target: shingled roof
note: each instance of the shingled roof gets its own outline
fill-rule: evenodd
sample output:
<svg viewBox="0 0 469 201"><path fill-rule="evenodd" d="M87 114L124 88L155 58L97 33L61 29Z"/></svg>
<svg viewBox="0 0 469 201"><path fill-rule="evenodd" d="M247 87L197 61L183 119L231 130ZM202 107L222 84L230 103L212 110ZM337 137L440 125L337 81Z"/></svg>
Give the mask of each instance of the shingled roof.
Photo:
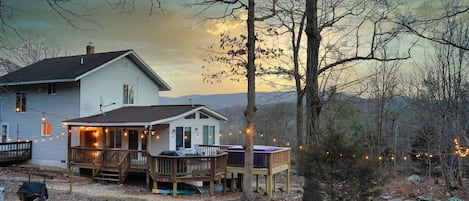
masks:
<svg viewBox="0 0 469 201"><path fill-rule="evenodd" d="M139 126L152 125L164 123L181 118L200 110L220 120L228 120L224 116L202 105L157 105L153 106L132 106L124 107L92 116L63 121L69 125L110 126Z"/></svg>
<svg viewBox="0 0 469 201"><path fill-rule="evenodd" d="M77 81L87 74L119 58L127 56L132 60L154 81L160 86L160 90L168 90L171 88L132 51L134 50L124 50L122 51L109 52L101 53L80 55L45 59L0 77L0 86L31 84L66 82Z"/></svg>

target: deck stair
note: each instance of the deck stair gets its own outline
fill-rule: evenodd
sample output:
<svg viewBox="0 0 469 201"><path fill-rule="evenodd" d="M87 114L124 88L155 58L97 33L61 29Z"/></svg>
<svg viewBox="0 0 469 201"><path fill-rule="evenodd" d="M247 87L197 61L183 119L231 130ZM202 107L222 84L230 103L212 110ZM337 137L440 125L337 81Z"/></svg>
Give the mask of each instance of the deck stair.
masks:
<svg viewBox="0 0 469 201"><path fill-rule="evenodd" d="M96 162L93 171L93 179L98 181L102 181L115 182L119 184L123 183L127 176L130 166L130 156L129 152L116 152L110 153L105 151L99 158Z"/></svg>
<svg viewBox="0 0 469 201"><path fill-rule="evenodd" d="M121 176L118 169L114 167L107 168L103 167L104 168L101 168L93 178L94 180L101 181L116 182L117 184L121 184L125 179L127 175L127 171L125 171Z"/></svg>

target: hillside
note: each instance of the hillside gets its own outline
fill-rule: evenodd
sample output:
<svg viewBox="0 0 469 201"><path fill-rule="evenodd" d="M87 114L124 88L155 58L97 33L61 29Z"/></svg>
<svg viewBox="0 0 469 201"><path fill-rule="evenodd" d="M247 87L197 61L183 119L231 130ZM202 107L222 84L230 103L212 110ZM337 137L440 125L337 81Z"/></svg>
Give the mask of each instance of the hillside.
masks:
<svg viewBox="0 0 469 201"><path fill-rule="evenodd" d="M191 95L178 97L174 98L168 97L160 97L160 104L164 105L187 104L200 104L205 105L213 109L219 109L232 107L237 106L245 106L247 101L247 97L245 93L236 93L232 94L224 94L202 95ZM296 96L294 92L256 92L256 104L259 105L286 102L296 102Z"/></svg>

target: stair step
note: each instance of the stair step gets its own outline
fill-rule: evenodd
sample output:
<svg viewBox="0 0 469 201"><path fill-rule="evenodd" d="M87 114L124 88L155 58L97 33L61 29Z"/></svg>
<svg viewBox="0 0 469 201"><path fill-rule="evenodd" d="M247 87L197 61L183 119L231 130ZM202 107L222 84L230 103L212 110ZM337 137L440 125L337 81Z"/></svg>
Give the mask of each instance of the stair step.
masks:
<svg viewBox="0 0 469 201"><path fill-rule="evenodd" d="M104 173L102 172L98 174L98 176L111 177L119 177L119 174L109 173Z"/></svg>
<svg viewBox="0 0 469 201"><path fill-rule="evenodd" d="M95 177L96 178L92 178L96 180L107 181L119 182L119 179L113 178L109 178Z"/></svg>

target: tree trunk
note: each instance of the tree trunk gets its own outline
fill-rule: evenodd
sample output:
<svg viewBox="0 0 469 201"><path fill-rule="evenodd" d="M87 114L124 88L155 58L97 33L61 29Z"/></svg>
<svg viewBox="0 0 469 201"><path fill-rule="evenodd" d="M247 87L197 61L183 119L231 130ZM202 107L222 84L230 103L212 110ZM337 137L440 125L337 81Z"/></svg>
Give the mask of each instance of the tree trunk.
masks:
<svg viewBox="0 0 469 201"><path fill-rule="evenodd" d="M306 80L306 84L305 88L306 92L306 133L307 137L306 141L308 146L318 145L320 133L319 126L319 115L321 111L321 102L319 97L318 74L318 67L319 47L321 39L320 32L318 28L317 9L317 0L306 0L306 19L307 19L305 32L307 37L307 59Z"/></svg>
<svg viewBox="0 0 469 201"><path fill-rule="evenodd" d="M247 44L248 54L247 79L248 80L247 105L246 112L247 124L244 151L245 149L243 184L244 200L253 201L254 197L252 189L253 173L253 155L254 133L254 120L256 107L255 106L255 71L256 71L254 62L255 58L255 49L254 12L254 0L249 0L248 13L247 25L248 33L248 40Z"/></svg>

